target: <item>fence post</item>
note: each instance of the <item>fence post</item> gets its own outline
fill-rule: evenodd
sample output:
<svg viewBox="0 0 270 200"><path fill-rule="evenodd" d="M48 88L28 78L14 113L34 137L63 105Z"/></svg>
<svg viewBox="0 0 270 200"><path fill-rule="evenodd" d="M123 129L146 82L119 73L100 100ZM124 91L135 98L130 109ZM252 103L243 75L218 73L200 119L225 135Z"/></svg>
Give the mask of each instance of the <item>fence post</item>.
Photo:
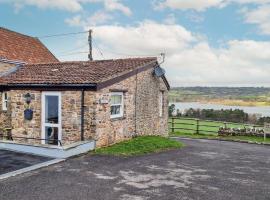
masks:
<svg viewBox="0 0 270 200"><path fill-rule="evenodd" d="M172 118L172 133L174 133L174 118Z"/></svg>
<svg viewBox="0 0 270 200"><path fill-rule="evenodd" d="M199 119L196 119L196 134L199 134Z"/></svg>

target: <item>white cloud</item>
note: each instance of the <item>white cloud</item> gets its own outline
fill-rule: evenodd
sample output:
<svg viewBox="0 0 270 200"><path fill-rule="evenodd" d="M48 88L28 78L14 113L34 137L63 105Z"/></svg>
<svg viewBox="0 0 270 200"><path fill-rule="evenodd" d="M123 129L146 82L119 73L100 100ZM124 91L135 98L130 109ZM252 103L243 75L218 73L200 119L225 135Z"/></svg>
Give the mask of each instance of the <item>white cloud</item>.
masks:
<svg viewBox="0 0 270 200"><path fill-rule="evenodd" d="M188 31L183 27L179 25L169 25L161 24L151 21L145 21L135 26L122 26L114 25L98 26L94 27L94 37L102 43L100 44L108 50L118 52L122 52L133 55L157 55L162 52L172 53L180 49L186 48L191 43L196 41L196 36L192 35L192 33Z"/></svg>
<svg viewBox="0 0 270 200"><path fill-rule="evenodd" d="M87 17L85 18L80 15L77 15L71 18L66 19L65 21L68 25L73 26L77 26L81 27L88 26L93 26L102 24L107 22L112 19L113 19L113 16L103 11L98 11L89 17Z"/></svg>
<svg viewBox="0 0 270 200"><path fill-rule="evenodd" d="M253 4L260 5L265 4L270 2L270 0L161 0L163 1L158 1L154 4L157 9L171 8L172 9L186 10L190 9L198 11L204 11L209 8L215 7L218 8L222 8L226 6L234 3L237 4Z"/></svg>
<svg viewBox="0 0 270 200"><path fill-rule="evenodd" d="M260 34L264 34L269 35L270 33L270 5L262 5L255 9L246 9L241 12L244 14L245 22L250 24L254 24L258 25L260 31L259 32Z"/></svg>
<svg viewBox="0 0 270 200"><path fill-rule="evenodd" d="M177 9L184 10L193 9L197 11L203 11L211 7L219 7L223 6L224 2L224 0L185 0L167 0L159 2L156 4L156 8L162 9L167 7L173 9Z"/></svg>
<svg viewBox="0 0 270 200"><path fill-rule="evenodd" d="M198 36L179 25L173 24L162 24L151 21L145 21L133 26L105 25L92 27L94 31L93 36L99 48L103 53L105 58L128 57L132 55L137 56L144 56L157 55L162 52L166 52L166 60L163 65L167 72L167 76L172 86L208 85L215 86L227 85L238 86L270 86L269 80L270 70L270 42L262 42L250 40L238 41L240 40L234 40L227 42L225 47L215 48L211 47L206 39ZM99 53L95 45L94 59L104 59Z"/></svg>
<svg viewBox="0 0 270 200"><path fill-rule="evenodd" d="M106 10L111 11L120 11L126 15L129 16L132 14L131 10L126 6L120 3L119 0L104 0L104 5Z"/></svg>
<svg viewBox="0 0 270 200"><path fill-rule="evenodd" d="M66 19L65 21L68 25L73 26L84 26L85 25L83 19L82 21L82 17L79 15L77 15L71 18Z"/></svg>
<svg viewBox="0 0 270 200"><path fill-rule="evenodd" d="M103 3L104 5L104 9L108 11L119 11L128 16L129 16L133 13L132 12L129 7L125 5L122 2L121 4L121 0L77 0L84 3Z"/></svg>
<svg viewBox="0 0 270 200"><path fill-rule="evenodd" d="M91 3L95 3L99 2L104 4L104 6L105 10L110 11L119 11L128 16L132 14L131 10L126 6L121 3L121 0L0 0L0 3L6 3L13 4L15 9L15 12L17 12L22 8L25 6L34 6L43 9L55 9L64 10L72 12L77 12L83 10L83 4Z"/></svg>
<svg viewBox="0 0 270 200"><path fill-rule="evenodd" d="M18 11L18 7L20 9L24 6L35 6L42 9L48 9L46 8L52 9L67 10L65 11L76 12L82 10L82 7L79 1L80 0L0 0L0 3L9 3L14 5L15 9L15 11Z"/></svg>

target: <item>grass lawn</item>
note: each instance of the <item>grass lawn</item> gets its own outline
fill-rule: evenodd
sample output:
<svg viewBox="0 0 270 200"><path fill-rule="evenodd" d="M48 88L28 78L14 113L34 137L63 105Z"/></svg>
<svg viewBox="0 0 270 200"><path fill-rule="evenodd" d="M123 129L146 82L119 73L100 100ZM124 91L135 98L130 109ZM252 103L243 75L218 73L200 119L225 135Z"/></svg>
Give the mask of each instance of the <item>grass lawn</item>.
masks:
<svg viewBox="0 0 270 200"><path fill-rule="evenodd" d="M117 144L113 145L109 147L100 148L95 150L95 154L109 155L120 156L128 156L141 155L154 152L159 152L171 149L175 149L183 147L183 144L177 141L171 139L158 136L141 136L130 140L121 142Z"/></svg>
<svg viewBox="0 0 270 200"><path fill-rule="evenodd" d="M192 134L188 133L176 132L177 133L172 133L169 135L174 136L178 136L191 138L200 139L222 139L229 140L240 141L238 140L245 141L254 142L265 143L270 144L270 138L266 138L266 140L265 142L263 137L247 136L230 136L222 137L217 135L209 134Z"/></svg>

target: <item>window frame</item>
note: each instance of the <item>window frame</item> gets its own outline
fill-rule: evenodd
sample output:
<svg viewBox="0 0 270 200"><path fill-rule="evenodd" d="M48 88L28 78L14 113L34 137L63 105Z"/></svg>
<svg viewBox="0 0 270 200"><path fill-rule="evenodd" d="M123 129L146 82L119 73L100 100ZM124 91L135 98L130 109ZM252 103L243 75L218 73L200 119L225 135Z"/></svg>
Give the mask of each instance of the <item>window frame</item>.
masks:
<svg viewBox="0 0 270 200"><path fill-rule="evenodd" d="M7 111L8 109L8 93L5 91L3 91L2 94L2 109L3 111Z"/></svg>
<svg viewBox="0 0 270 200"><path fill-rule="evenodd" d="M124 113L124 92L111 92L110 95L110 118L113 119L118 118L122 118ZM121 103L119 104L112 104L111 100L112 98L112 96L121 96ZM112 106L119 106L120 104L120 113L118 114L113 114L112 116L111 112Z"/></svg>
<svg viewBox="0 0 270 200"><path fill-rule="evenodd" d="M161 91L159 93L159 117L163 117L164 113L164 93L165 92Z"/></svg>

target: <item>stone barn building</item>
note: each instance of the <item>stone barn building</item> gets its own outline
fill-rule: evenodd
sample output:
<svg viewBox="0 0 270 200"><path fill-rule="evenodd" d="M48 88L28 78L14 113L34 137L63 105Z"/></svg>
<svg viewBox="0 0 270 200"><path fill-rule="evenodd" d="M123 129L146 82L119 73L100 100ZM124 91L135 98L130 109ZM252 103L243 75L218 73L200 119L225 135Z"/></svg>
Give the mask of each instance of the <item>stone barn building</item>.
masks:
<svg viewBox="0 0 270 200"><path fill-rule="evenodd" d="M0 43L0 69L1 73L0 78L0 117L1 143L14 144L26 144L30 146L66 146L85 141L95 141L98 147L105 146L140 135L157 135L168 136L168 91L170 87L156 58L135 58L108 60L93 61L59 62L45 47L41 52L28 54L36 58L24 58L19 55L9 58L8 52L2 51L6 48ZM15 33L16 37L23 37L32 41L33 38ZM43 59L45 53L47 57L44 61L35 57L41 56ZM43 46L38 40L39 45Z"/></svg>

